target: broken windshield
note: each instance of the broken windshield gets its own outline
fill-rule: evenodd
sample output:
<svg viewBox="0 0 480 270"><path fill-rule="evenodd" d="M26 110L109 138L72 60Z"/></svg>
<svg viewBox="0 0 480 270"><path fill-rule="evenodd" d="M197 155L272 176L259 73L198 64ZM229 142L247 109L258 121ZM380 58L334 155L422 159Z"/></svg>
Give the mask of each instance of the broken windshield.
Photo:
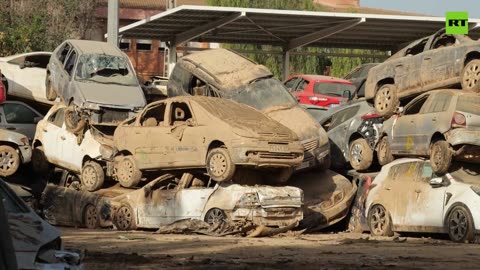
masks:
<svg viewBox="0 0 480 270"><path fill-rule="evenodd" d="M256 80L251 83L245 88L240 90L231 96L231 99L240 103L246 104L255 108L259 110L264 111L270 108L275 107L283 107L288 108L292 107L298 103L296 101L281 82L274 78L268 78L266 79L260 79Z"/></svg>
<svg viewBox="0 0 480 270"><path fill-rule="evenodd" d="M131 86L137 85L138 83L133 72L130 68L128 62L124 57L101 54L87 54L81 56L78 63L76 75L76 80L83 81L107 84L115 84Z"/></svg>

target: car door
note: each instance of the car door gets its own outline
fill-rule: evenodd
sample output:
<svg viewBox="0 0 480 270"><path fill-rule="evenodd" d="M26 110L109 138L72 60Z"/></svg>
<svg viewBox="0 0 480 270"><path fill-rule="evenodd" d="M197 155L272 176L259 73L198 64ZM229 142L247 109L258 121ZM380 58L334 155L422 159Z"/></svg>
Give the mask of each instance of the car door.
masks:
<svg viewBox="0 0 480 270"><path fill-rule="evenodd" d="M41 114L36 111L32 108L26 105L21 103L11 102L6 102L0 105L1 109L2 118L1 127L6 129L15 131L24 135L31 141L34 137L36 130L36 125L38 121L42 118Z"/></svg>
<svg viewBox="0 0 480 270"><path fill-rule="evenodd" d="M392 116L394 119L391 132L391 143L390 147L393 154L421 154L419 146L421 136L423 136L421 127L424 121L424 116L421 111L427 100L429 94L425 94L413 100L405 106L404 110L401 114Z"/></svg>
<svg viewBox="0 0 480 270"><path fill-rule="evenodd" d="M178 178L172 177L161 181L155 182L155 180L142 189L145 194L140 195L138 201L136 201L138 222L142 227L153 228L158 228L159 225L167 225L176 221L175 212L175 195L178 191Z"/></svg>
<svg viewBox="0 0 480 270"><path fill-rule="evenodd" d="M75 49L72 49L67 57L65 62L64 67L59 74L60 79L59 80L60 84L59 87L59 91L62 97L65 98L69 98L73 96L72 90L69 86L71 79L74 75L73 72L77 62L78 54Z"/></svg>
<svg viewBox="0 0 480 270"><path fill-rule="evenodd" d="M185 179L185 181L180 181L183 185L178 191L175 196L175 215L177 220L181 219L190 218L200 218L203 212L208 200L212 194L215 190L213 186L208 187L206 182L200 179L194 177L190 174L184 174L183 180Z"/></svg>
<svg viewBox="0 0 480 270"><path fill-rule="evenodd" d="M310 82L302 78L299 78L296 85L294 86L293 91L294 96L296 96L299 103L306 104L311 104L309 98L311 95L311 93L307 93L306 90L307 87L309 83Z"/></svg>
<svg viewBox="0 0 480 270"><path fill-rule="evenodd" d="M62 131L62 127L64 124L64 108L60 108L54 112L45 120L39 123L40 129L36 132L42 132L40 137L44 140L41 141L45 155L51 163L56 164L62 161L62 155L61 148L62 150L61 142L58 141L59 135Z"/></svg>
<svg viewBox="0 0 480 270"><path fill-rule="evenodd" d="M456 38L452 35L443 34L445 35L436 35L434 39L428 44L427 43L428 50L423 53L423 59L421 67L421 73L423 85L428 88L429 85L437 84L452 78L455 76L453 67L456 59L460 57L460 52L455 45L456 43Z"/></svg>
<svg viewBox="0 0 480 270"><path fill-rule="evenodd" d="M397 60L392 62L393 66L395 70L395 84L399 91L410 90L422 86L421 75L421 66L423 59L423 54L424 50L429 38L425 38L415 43L412 43L409 48L405 51L405 56Z"/></svg>
<svg viewBox="0 0 480 270"><path fill-rule="evenodd" d="M66 125L67 124L63 123L62 128L58 132L57 138L58 146L58 150L61 155L61 160L59 165L72 171L79 173L81 172L82 164L82 160L84 156L82 149L81 144L79 146L77 139L77 135L67 131Z"/></svg>
<svg viewBox="0 0 480 270"><path fill-rule="evenodd" d="M333 115L331 123L327 131L329 138L333 143L329 145L331 145L331 149L333 156L341 157L340 156L347 158L348 156L348 151L349 147L348 142L349 129L351 122L353 118L358 112L360 108L360 105L355 105L341 110Z"/></svg>

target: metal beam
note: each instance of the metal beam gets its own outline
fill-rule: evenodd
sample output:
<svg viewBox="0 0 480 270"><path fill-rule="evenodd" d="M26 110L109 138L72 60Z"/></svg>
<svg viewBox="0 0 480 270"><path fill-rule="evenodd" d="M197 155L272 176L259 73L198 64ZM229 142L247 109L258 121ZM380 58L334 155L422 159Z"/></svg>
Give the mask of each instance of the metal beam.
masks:
<svg viewBox="0 0 480 270"><path fill-rule="evenodd" d="M356 19L325 29L300 37L290 40L287 46L287 50L292 50L299 47L315 42L322 39L326 38L335 34L351 28L357 25L366 21L366 18Z"/></svg>
<svg viewBox="0 0 480 270"><path fill-rule="evenodd" d="M282 74L283 78L283 81L287 80L289 76L290 56L290 52L286 49L284 49L283 52L283 70Z"/></svg>
<svg viewBox="0 0 480 270"><path fill-rule="evenodd" d="M108 0L108 12L107 25L108 23L107 32L107 42L115 46L118 46L119 16L119 0Z"/></svg>
<svg viewBox="0 0 480 270"><path fill-rule="evenodd" d="M245 12L237 12L232 15L223 18L203 25L197 27L176 35L174 40L174 44L177 45L181 43L186 42L204 34L212 31L215 29L219 28L236 20L241 17L245 16Z"/></svg>

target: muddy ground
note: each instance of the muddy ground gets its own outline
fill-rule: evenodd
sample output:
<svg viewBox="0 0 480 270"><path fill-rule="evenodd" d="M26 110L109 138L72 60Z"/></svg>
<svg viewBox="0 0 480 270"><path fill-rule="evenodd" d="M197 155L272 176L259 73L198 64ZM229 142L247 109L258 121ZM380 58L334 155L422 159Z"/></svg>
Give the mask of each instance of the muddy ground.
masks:
<svg viewBox="0 0 480 270"><path fill-rule="evenodd" d="M296 236L292 234L266 238L213 237L194 235L161 235L150 232L123 232L107 230L92 230L69 228L61 228L66 248L86 249L85 269L387 269L479 269L480 244L456 244L437 236L433 239L426 236L397 236L389 238L373 238L366 234L355 234L349 233L301 235Z"/></svg>

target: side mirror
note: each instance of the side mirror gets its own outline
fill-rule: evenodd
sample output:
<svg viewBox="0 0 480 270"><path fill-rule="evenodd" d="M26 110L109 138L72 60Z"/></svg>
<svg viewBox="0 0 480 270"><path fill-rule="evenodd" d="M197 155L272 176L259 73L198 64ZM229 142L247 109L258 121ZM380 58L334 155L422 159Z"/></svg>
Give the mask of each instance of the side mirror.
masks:
<svg viewBox="0 0 480 270"><path fill-rule="evenodd" d="M34 118L34 123L36 124L43 119L42 117L38 116Z"/></svg>
<svg viewBox="0 0 480 270"><path fill-rule="evenodd" d="M352 98L352 95L350 91L348 90L344 90L342 94L342 97L346 98L349 102Z"/></svg>
<svg viewBox="0 0 480 270"><path fill-rule="evenodd" d="M404 107L397 107L396 112L394 113L398 114L402 114L404 110Z"/></svg>
<svg viewBox="0 0 480 270"><path fill-rule="evenodd" d="M20 70L21 69L23 69L27 67L27 65L25 61L23 62L19 65Z"/></svg>
<svg viewBox="0 0 480 270"><path fill-rule="evenodd" d="M443 185L443 179L441 177L438 177L430 179L429 184L434 188L439 187Z"/></svg>

